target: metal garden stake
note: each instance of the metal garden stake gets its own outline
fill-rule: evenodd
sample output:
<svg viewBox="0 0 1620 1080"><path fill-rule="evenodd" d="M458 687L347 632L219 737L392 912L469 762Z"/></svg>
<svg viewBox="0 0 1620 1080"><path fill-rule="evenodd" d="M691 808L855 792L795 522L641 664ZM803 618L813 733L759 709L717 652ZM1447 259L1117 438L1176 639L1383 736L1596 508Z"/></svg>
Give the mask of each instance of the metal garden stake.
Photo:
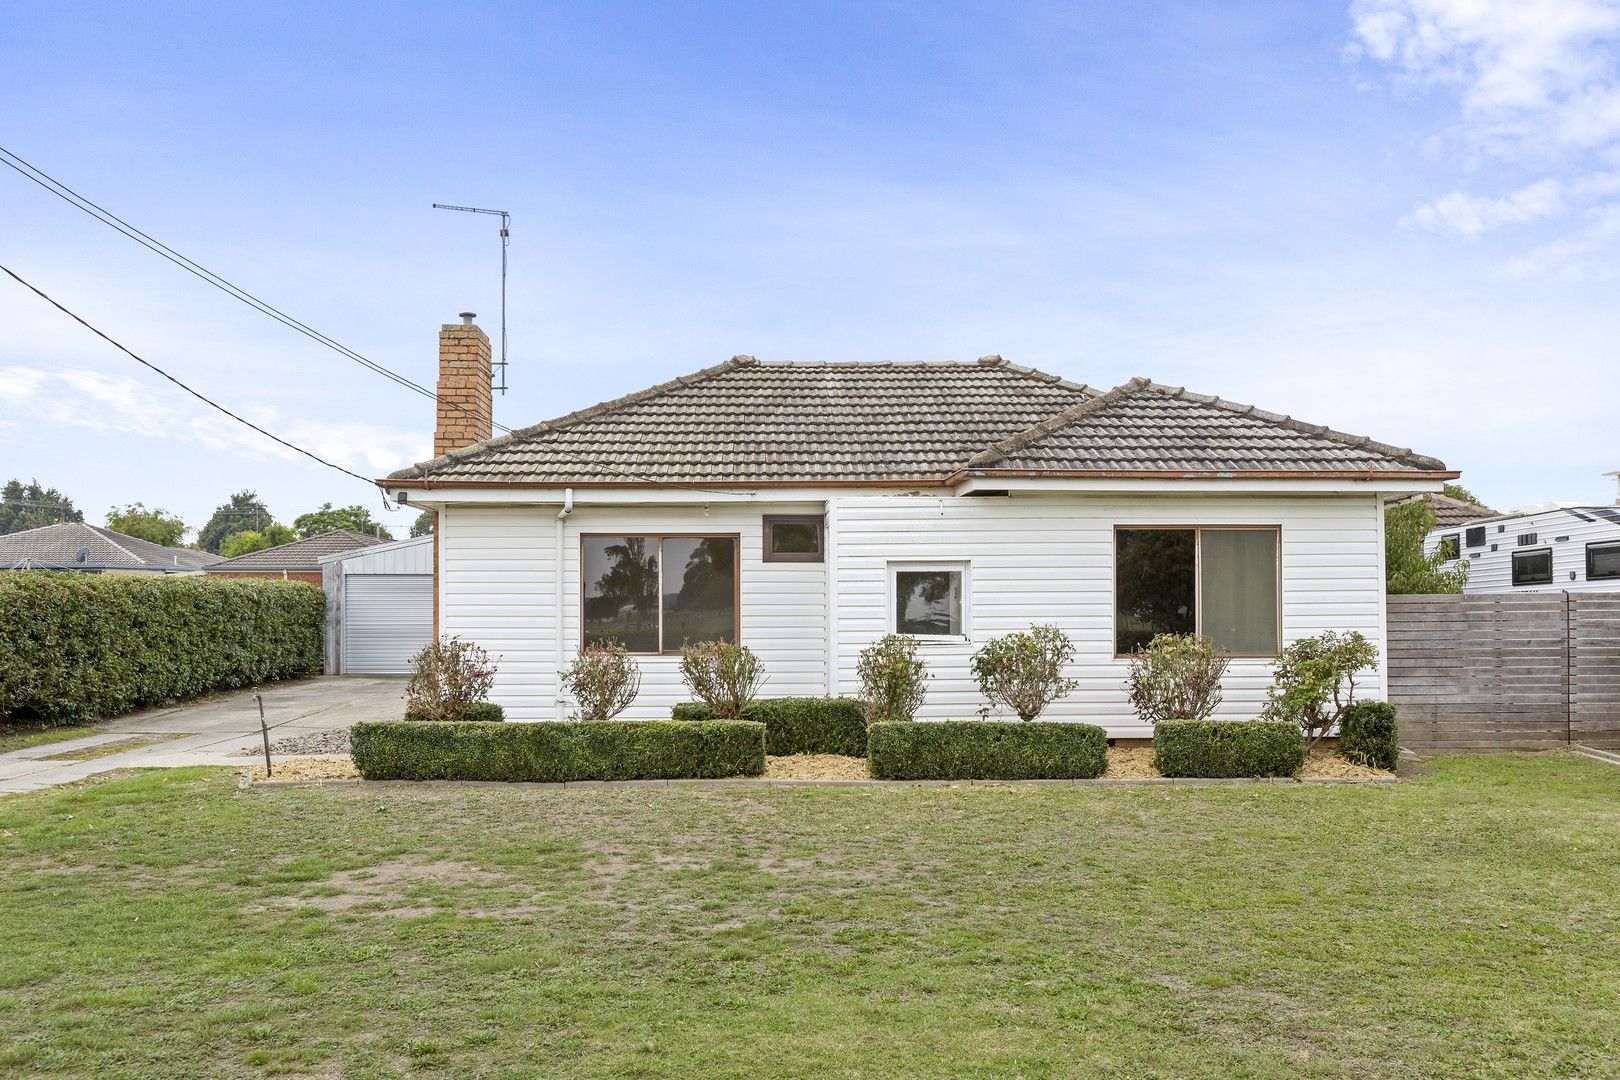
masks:
<svg viewBox="0 0 1620 1080"><path fill-rule="evenodd" d="M264 708L262 698L257 688L255 688L254 699L257 704L260 721L266 767L266 779L272 778L272 771L271 754Z"/></svg>

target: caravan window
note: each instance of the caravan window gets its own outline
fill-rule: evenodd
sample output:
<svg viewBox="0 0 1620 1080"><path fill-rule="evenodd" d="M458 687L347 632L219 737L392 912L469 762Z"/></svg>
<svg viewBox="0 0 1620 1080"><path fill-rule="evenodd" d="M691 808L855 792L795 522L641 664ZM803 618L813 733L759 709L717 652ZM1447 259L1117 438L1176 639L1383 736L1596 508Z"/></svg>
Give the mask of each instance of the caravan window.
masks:
<svg viewBox="0 0 1620 1080"><path fill-rule="evenodd" d="M1620 541L1589 543L1586 548L1586 563L1587 577L1590 580L1620 578Z"/></svg>
<svg viewBox="0 0 1620 1080"><path fill-rule="evenodd" d="M1552 553L1550 549L1514 552L1512 556L1512 585L1522 585L1550 584L1552 580Z"/></svg>
<svg viewBox="0 0 1620 1080"><path fill-rule="evenodd" d="M1483 547L1486 542L1486 530L1484 526L1466 528L1465 535L1465 543L1468 548Z"/></svg>
<svg viewBox="0 0 1620 1080"><path fill-rule="evenodd" d="M1441 537L1437 546L1437 550L1443 560L1450 561L1458 559L1460 555L1458 534L1449 534Z"/></svg>

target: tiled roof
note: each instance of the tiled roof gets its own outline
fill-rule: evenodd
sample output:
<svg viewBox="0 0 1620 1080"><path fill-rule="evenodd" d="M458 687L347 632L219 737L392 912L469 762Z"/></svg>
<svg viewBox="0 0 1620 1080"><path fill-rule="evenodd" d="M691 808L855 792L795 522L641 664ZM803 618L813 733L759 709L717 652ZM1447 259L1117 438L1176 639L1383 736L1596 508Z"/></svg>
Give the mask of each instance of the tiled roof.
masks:
<svg viewBox="0 0 1620 1080"><path fill-rule="evenodd" d="M321 570L320 559L324 556L378 545L386 542L375 536L343 529L334 529L309 538L249 553L219 562L209 567L209 571L263 570Z"/></svg>
<svg viewBox="0 0 1620 1080"><path fill-rule="evenodd" d="M967 363L765 363L739 356L732 361L395 472L389 480L449 483L626 483L939 482L964 470L1216 472L1418 472L1444 469L1437 460L1247 407L1137 380L1105 393L993 357Z"/></svg>
<svg viewBox="0 0 1620 1080"><path fill-rule="evenodd" d="M1498 516L1498 511L1484 506L1470 503L1441 494L1431 494L1424 495L1435 513L1437 527L1449 527L1461 525L1481 519Z"/></svg>
<svg viewBox="0 0 1620 1080"><path fill-rule="evenodd" d="M37 568L149 570L159 572L174 572L198 569L219 561L218 555L194 549L167 547L101 527L77 522L66 522L0 536L0 568L28 565Z"/></svg>

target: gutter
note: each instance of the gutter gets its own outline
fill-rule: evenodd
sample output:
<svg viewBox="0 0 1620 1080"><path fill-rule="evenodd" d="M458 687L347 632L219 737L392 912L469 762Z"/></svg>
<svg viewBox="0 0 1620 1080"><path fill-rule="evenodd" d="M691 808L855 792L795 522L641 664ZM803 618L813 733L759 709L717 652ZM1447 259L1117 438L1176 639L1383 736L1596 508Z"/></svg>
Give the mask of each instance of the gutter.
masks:
<svg viewBox="0 0 1620 1080"><path fill-rule="evenodd" d="M555 667L557 686L555 701L556 719L562 720L566 719L567 700L563 692L562 675L565 665L564 619L563 614L564 545L565 521L573 511L573 488L565 488L562 506L555 518L554 549L554 615Z"/></svg>

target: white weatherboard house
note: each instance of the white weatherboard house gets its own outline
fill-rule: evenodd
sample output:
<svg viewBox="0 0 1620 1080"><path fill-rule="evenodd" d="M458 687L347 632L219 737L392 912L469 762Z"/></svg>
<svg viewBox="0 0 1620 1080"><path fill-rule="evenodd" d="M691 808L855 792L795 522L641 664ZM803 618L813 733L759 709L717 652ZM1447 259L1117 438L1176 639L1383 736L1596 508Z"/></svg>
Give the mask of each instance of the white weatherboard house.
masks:
<svg viewBox="0 0 1620 1080"><path fill-rule="evenodd" d="M378 482L394 498L437 511L437 630L477 641L501 659L494 697L515 721L568 716L558 677L582 642L615 638L639 655L643 687L627 718L661 718L689 696L677 669L682 641L724 638L746 643L764 662L767 696L854 694L858 652L891 631L918 636L932 677L922 718L974 718L984 704L969 674L969 656L990 638L1037 623L1055 624L1075 641L1077 692L1051 707L1046 718L1097 722L1115 736L1146 736L1123 691L1131 654L1155 632L1202 630L1234 653L1220 716L1239 720L1256 714L1280 643L1326 630L1358 630L1384 646L1383 502L1393 496L1438 490L1454 473L1433 457L1140 379L1104 392L989 357L967 363L765 363L747 356L491 440L488 339L471 322L442 329L438 457ZM1363 682L1369 697L1383 693L1382 670Z"/></svg>

